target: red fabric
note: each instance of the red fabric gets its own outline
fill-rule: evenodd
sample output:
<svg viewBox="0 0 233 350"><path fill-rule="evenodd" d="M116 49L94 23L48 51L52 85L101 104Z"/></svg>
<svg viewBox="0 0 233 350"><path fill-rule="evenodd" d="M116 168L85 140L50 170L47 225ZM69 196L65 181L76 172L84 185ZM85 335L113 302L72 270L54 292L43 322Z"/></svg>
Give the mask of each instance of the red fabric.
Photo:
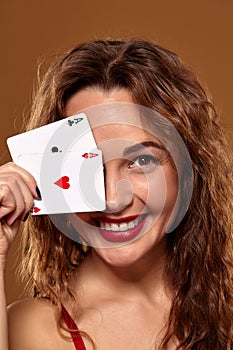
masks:
<svg viewBox="0 0 233 350"><path fill-rule="evenodd" d="M77 326L67 311L63 305L62 307L62 311L63 319L66 325L69 329L76 330L77 332L70 332L71 335L74 343L75 347L76 350L86 350L86 348L81 336L79 332L78 332L78 328Z"/></svg>

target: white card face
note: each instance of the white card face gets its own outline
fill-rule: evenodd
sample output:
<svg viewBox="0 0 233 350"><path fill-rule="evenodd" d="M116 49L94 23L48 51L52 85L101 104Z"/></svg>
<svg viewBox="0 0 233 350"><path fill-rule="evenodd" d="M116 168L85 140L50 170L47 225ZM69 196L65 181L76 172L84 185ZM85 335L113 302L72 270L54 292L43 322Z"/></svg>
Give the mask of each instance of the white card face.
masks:
<svg viewBox="0 0 233 350"><path fill-rule="evenodd" d="M52 152L53 153L64 153L68 151L80 150L81 149L86 149L86 151L93 151L97 148L94 137L86 116L83 112L78 114L61 120L24 133L13 136L7 139L7 144L13 160L18 165L18 157L25 154L39 154Z"/></svg>
<svg viewBox="0 0 233 350"><path fill-rule="evenodd" d="M64 153L25 154L18 157L18 164L30 172L36 180L42 196L42 201L35 200L33 211L33 215L67 213L97 211L101 211L105 209L105 193L103 169L102 153L99 149L94 152L88 152L85 148L83 151L67 152L64 157Z"/></svg>

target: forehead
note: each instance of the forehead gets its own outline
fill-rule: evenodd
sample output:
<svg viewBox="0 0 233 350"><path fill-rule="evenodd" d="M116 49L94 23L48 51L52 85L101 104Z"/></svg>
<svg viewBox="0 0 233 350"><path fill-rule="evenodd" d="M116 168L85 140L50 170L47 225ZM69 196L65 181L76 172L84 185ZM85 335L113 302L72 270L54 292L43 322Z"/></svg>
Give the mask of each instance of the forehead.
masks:
<svg viewBox="0 0 233 350"><path fill-rule="evenodd" d="M122 156L127 148L136 144L141 144L148 141L154 141L159 144L158 139L150 134L143 126L141 117L134 105L122 104L99 105L85 111L92 129L97 145L104 152L105 158L108 155Z"/></svg>
<svg viewBox="0 0 233 350"><path fill-rule="evenodd" d="M142 141L152 137L142 124L141 112L138 107L133 101L133 99L129 91L124 89L117 89L107 92L97 88L87 88L73 95L68 101L66 107L66 115L68 116L76 114L80 112L85 112L97 142L97 143L102 142L105 140L124 138L129 140Z"/></svg>
<svg viewBox="0 0 233 350"><path fill-rule="evenodd" d="M77 92L71 96L68 100L66 104L66 111L67 117L81 111L86 110L86 109L97 105L115 102L134 103L133 98L130 92L126 89L113 89L109 91L106 91L97 87L89 87Z"/></svg>
<svg viewBox="0 0 233 350"><path fill-rule="evenodd" d="M99 106L87 111L86 112L89 122L97 142L102 142L106 140L117 140L122 139L130 141L140 142L149 138L151 138L147 130L143 127L141 118L136 110L133 106L118 105L114 105L104 106Z"/></svg>

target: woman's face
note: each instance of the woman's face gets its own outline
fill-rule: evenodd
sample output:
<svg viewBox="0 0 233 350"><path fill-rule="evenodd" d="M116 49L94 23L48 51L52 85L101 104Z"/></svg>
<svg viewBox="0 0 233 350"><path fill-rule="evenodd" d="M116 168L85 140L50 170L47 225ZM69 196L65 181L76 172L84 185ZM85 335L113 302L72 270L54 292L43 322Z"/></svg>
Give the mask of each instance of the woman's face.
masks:
<svg viewBox="0 0 233 350"><path fill-rule="evenodd" d="M137 114L132 113L130 123L124 123L116 114L115 121L104 116L105 123L98 123L94 112L88 114L88 108L108 103L122 102L129 105L133 110L133 100L130 93L124 89L107 92L96 88L88 88L73 95L68 101L66 107L66 115L71 116L85 109L98 147L103 153L105 182L106 210L101 212L80 213L76 214L82 223L78 229L82 236L88 235L105 244L93 244L96 253L109 264L116 266L127 266L147 256L154 256L159 253L165 254L166 240L166 230L177 196L178 183L176 170L168 158L167 153L160 141L142 127L141 121Z"/></svg>

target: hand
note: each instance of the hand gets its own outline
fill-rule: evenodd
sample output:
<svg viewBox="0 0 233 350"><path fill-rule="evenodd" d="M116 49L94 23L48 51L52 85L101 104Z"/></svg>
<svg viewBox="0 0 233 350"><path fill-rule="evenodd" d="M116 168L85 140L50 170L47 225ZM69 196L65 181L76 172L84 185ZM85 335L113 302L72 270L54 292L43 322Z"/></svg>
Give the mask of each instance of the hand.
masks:
<svg viewBox="0 0 233 350"><path fill-rule="evenodd" d="M16 235L19 230L20 223L24 220L25 216L29 213L33 205L34 198L40 199L37 193L35 180L32 175L22 168L11 162L3 165L0 168L0 260L5 261L10 246Z"/></svg>

